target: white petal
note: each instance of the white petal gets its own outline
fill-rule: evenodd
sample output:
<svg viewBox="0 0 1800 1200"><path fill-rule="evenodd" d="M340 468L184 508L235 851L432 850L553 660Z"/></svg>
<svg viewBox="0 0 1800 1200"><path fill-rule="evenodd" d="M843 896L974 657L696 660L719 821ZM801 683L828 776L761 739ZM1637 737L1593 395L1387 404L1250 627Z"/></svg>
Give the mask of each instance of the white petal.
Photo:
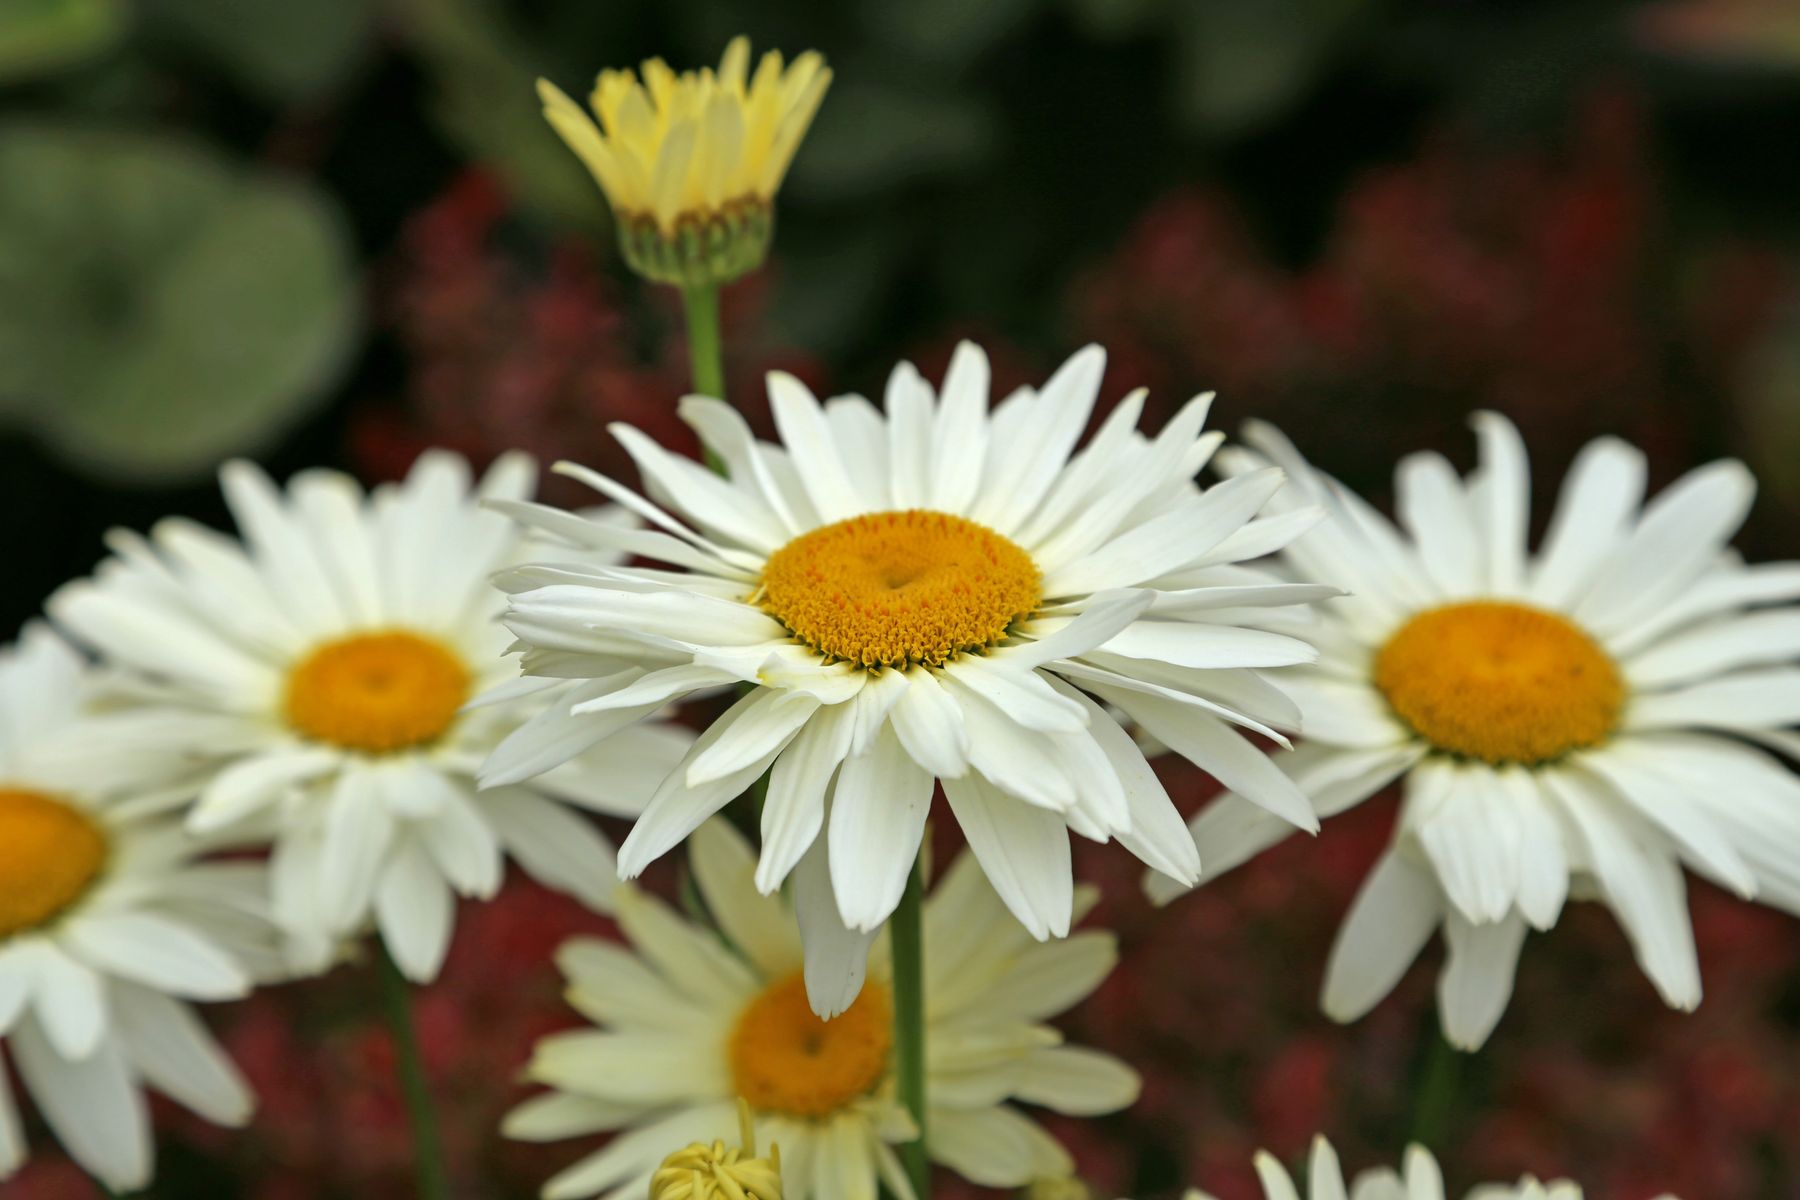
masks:
<svg viewBox="0 0 1800 1200"><path fill-rule="evenodd" d="M1067 936L1073 912L1073 881L1067 831L1060 816L1006 795L977 776L943 781L945 795L972 851L1000 899L1036 939Z"/></svg>
<svg viewBox="0 0 1800 1200"><path fill-rule="evenodd" d="M373 768L352 766L341 773L329 803L321 870L321 903L324 917L333 931L346 931L355 925L366 910L394 831L394 823L381 801Z"/></svg>
<svg viewBox="0 0 1800 1200"><path fill-rule="evenodd" d="M1231 790L1310 833L1318 831L1318 819L1305 795L1257 748L1222 722L1169 699L1119 688L1095 686L1091 689L1123 710L1152 735L1213 776Z"/></svg>
<svg viewBox="0 0 1800 1200"><path fill-rule="evenodd" d="M770 373L767 380L770 408L783 444L795 459L801 484L821 518L829 524L863 512L861 501L847 474L830 427L818 403L806 386L792 376L780 371Z"/></svg>
<svg viewBox="0 0 1800 1200"><path fill-rule="evenodd" d="M1142 1086L1138 1073L1116 1058L1084 1047L1066 1046L1037 1050L1021 1064L1014 1094L1021 1101L1036 1104L1070 1116L1092 1116L1119 1111L1136 1102Z"/></svg>
<svg viewBox="0 0 1800 1200"><path fill-rule="evenodd" d="M869 932L878 928L896 908L918 854L934 790L932 777L911 760L890 727L884 730L867 753L845 760L833 792L829 837L833 887L845 925Z"/></svg>
<svg viewBox="0 0 1800 1200"><path fill-rule="evenodd" d="M341 763L341 754L322 747L296 746L239 760L218 773L206 786L187 818L190 829L198 833L216 831L281 799L290 789L327 773Z"/></svg>
<svg viewBox="0 0 1800 1200"><path fill-rule="evenodd" d="M805 723L820 709L820 702L810 695L761 688L749 694L749 703L736 705L713 724L711 745L688 759L684 775L689 786L697 787L737 773L753 763L779 752Z"/></svg>
<svg viewBox="0 0 1800 1200"><path fill-rule="evenodd" d="M946 778L960 777L968 771L969 738L960 708L928 669L918 668L905 673L906 691L891 711L890 717L893 729L911 758L935 776Z"/></svg>
<svg viewBox="0 0 1800 1200"><path fill-rule="evenodd" d="M850 749L854 727L854 704L842 704L822 709L795 737L772 767L761 820L762 847L755 880L758 890L765 894L775 891L814 841L823 825L826 789Z"/></svg>
<svg viewBox="0 0 1800 1200"><path fill-rule="evenodd" d="M1447 595L1466 595L1482 590L1484 572L1481 557L1481 542L1467 498L1452 466L1440 456L1432 453L1415 453L1402 460L1396 472L1398 516L1417 542L1421 564L1440 590Z"/></svg>
<svg viewBox="0 0 1800 1200"><path fill-rule="evenodd" d="M612 898L620 878L612 846L590 820L567 807L520 787L484 794L483 806L501 841L526 872L546 886L574 895L589 907L602 912L612 911Z"/></svg>
<svg viewBox="0 0 1800 1200"><path fill-rule="evenodd" d="M1136 742L1104 709L1063 680L1051 677L1051 684L1061 693L1081 703L1088 712L1090 734L1106 758L1122 790L1130 827L1116 836L1123 846L1159 874L1160 878L1187 887L1198 881L1201 865L1200 855L1172 800Z"/></svg>
<svg viewBox="0 0 1800 1200"><path fill-rule="evenodd" d="M722 1009L738 1006L756 991L758 980L752 971L723 945L711 931L694 925L674 913L665 903L628 886L617 893L618 923L635 949L678 991Z"/></svg>
<svg viewBox="0 0 1800 1200"><path fill-rule="evenodd" d="M1651 501L1636 528L1596 572L1596 583L1576 607L1574 616L1585 626L1606 633L1623 628L1640 617L1661 608L1718 557L1719 552L1747 515L1755 490L1754 479L1741 463L1723 460L1690 472Z"/></svg>
<svg viewBox="0 0 1800 1200"><path fill-rule="evenodd" d="M988 434L987 410L990 375L986 354L972 342L963 341L955 348L942 388L940 406L934 423L931 461L932 483L931 507L938 511L965 514L981 491L983 468L987 452Z"/></svg>
<svg viewBox="0 0 1800 1200"><path fill-rule="evenodd" d="M1039 1126L1009 1106L939 1113L944 1119L930 1122L930 1156L980 1186L996 1188L1022 1188L1036 1178L1069 1174L1075 1165L1065 1150Z"/></svg>
<svg viewBox="0 0 1800 1200"><path fill-rule="evenodd" d="M256 1103L247 1083L220 1046L188 1005L147 989L126 987L116 994L115 1009L126 1052L134 1066L154 1087L215 1124L238 1128L248 1122Z"/></svg>
<svg viewBox="0 0 1800 1200"><path fill-rule="evenodd" d="M82 1057L62 1057L33 1020L26 1020L8 1037L21 1076L48 1124L73 1159L117 1193L134 1192L148 1185L152 1172L153 1152L147 1107L117 1044L104 1041Z"/></svg>
<svg viewBox="0 0 1800 1200"><path fill-rule="evenodd" d="M448 949L454 921L454 899L447 883L417 843L409 839L401 842L389 857L375 894L375 916L384 944L405 977L416 984L424 985L436 979Z"/></svg>
<svg viewBox="0 0 1800 1200"><path fill-rule="evenodd" d="M1331 950L1321 1002L1327 1016L1344 1023L1361 1018L1392 990L1436 929L1443 912L1442 895L1428 872L1420 869L1389 849L1366 878Z"/></svg>
<svg viewBox="0 0 1800 1200"><path fill-rule="evenodd" d="M29 1154L22 1123L14 1100L6 1066L3 1043L0 1043L0 1183L10 1178L24 1165Z"/></svg>
<svg viewBox="0 0 1800 1200"><path fill-rule="evenodd" d="M93 1053L105 1035L108 1014L100 975L92 968L46 943L38 946L30 959L35 978L33 1011L59 1056L69 1059L84 1058Z"/></svg>
<svg viewBox="0 0 1800 1200"><path fill-rule="evenodd" d="M1414 831L1436 870L1448 900L1471 921L1487 923L1501 920L1513 907L1517 889L1523 832L1517 812L1492 771L1483 766L1459 767L1432 760L1415 769L1409 780L1412 789L1421 793L1421 807L1430 809L1417 823Z"/></svg>
<svg viewBox="0 0 1800 1200"><path fill-rule="evenodd" d="M1652 645L1623 662L1624 670L1634 689L1649 689L1722 675L1741 668L1788 662L1800 657L1800 611L1782 610L1729 616L1718 621L1683 630Z"/></svg>
<svg viewBox="0 0 1800 1200"><path fill-rule="evenodd" d="M1057 694L1040 674L1031 670L1013 670L1002 656L982 657L969 655L955 660L944 668L943 677L956 688L973 691L991 704L1010 720L1026 728L1041 732L1077 732L1085 728L1085 712L1079 705Z"/></svg>
<svg viewBox="0 0 1800 1200"><path fill-rule="evenodd" d="M985 485L970 518L1011 537L1046 494L1087 425L1096 399L1105 365L1105 351L1091 344L1070 357L1042 388L1016 440L996 438L989 446Z"/></svg>
<svg viewBox="0 0 1800 1200"><path fill-rule="evenodd" d="M804 949L804 977L810 1004L816 1014L828 1020L847 1010L862 990L869 951L877 934L852 930L845 925L832 887L830 858L827 839L816 839L792 872L794 907Z"/></svg>
<svg viewBox="0 0 1800 1200"><path fill-rule="evenodd" d="M93 967L162 991L189 999L216 1000L240 998L250 991L250 978L232 958L206 938L174 920L145 911L89 912L67 922L62 933L69 946Z"/></svg>
<svg viewBox="0 0 1800 1200"><path fill-rule="evenodd" d="M1480 441L1480 489L1478 518L1483 528L1487 560L1486 573L1489 590L1498 595L1515 595L1523 589L1525 545L1529 520L1530 478L1525 447L1516 427L1504 417L1494 412L1479 412L1472 419Z"/></svg>
<svg viewBox="0 0 1800 1200"><path fill-rule="evenodd" d="M693 875L710 914L733 945L756 965L765 977L778 978L794 969L799 960L795 922L779 900L759 894L753 883L757 857L744 837L726 820L715 818L699 827L690 840L690 861Z"/></svg>
<svg viewBox="0 0 1800 1200"><path fill-rule="evenodd" d="M1446 916L1447 961L1439 981L1439 999L1443 1029L1447 1039L1458 1048L1472 1051L1484 1044L1510 999L1518 956L1526 934L1526 923L1516 914L1492 924L1471 924L1453 909Z"/></svg>
<svg viewBox="0 0 1800 1200"><path fill-rule="evenodd" d="M1576 772L1547 772L1546 783L1562 796L1563 807L1580 833L1587 863L1633 945L1638 961L1668 1004L1689 1011L1701 1000L1702 986L1693 933L1686 909L1685 886L1679 865L1645 822L1625 811L1604 784Z"/></svg>
<svg viewBox="0 0 1800 1200"><path fill-rule="evenodd" d="M884 400L889 435L891 508L903 510L928 506L930 494L930 450L933 422L934 395L912 364L902 362L890 374Z"/></svg>
<svg viewBox="0 0 1800 1200"><path fill-rule="evenodd" d="M1643 454L1617 438L1599 438L1585 445L1568 472L1533 571L1530 594L1537 603L1556 610L1570 605L1584 592L1608 553L1627 532L1643 498L1646 472Z"/></svg>

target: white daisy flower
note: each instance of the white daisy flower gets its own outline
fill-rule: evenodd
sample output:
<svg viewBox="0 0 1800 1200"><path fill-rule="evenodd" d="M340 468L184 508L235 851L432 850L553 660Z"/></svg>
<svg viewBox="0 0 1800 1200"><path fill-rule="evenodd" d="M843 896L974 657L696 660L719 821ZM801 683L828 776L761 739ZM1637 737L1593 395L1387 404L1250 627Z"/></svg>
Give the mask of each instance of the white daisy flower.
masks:
<svg viewBox="0 0 1800 1200"><path fill-rule="evenodd" d="M134 1191L150 1183L154 1150L144 1086L154 1087L210 1121L235 1127L247 1122L254 1104L246 1085L187 1003L238 998L251 990L251 967L269 952L263 868L245 863L195 863L200 847L173 822L126 814L106 775L89 767L90 750L103 735L80 717L86 690L81 659L44 626L31 626L18 645L0 652L0 1181L14 1176L28 1157L22 1124L8 1081L7 1058L46 1122L74 1160L116 1192Z"/></svg>
<svg viewBox="0 0 1800 1200"><path fill-rule="evenodd" d="M759 1140L778 1146L786 1200L874 1200L879 1186L909 1200L914 1194L892 1145L913 1140L916 1128L895 1093L890 989L885 938L874 946L866 988L845 1013L823 1022L808 1007L802 977L803 952L788 900L755 889L753 851L727 821L713 820L695 832L691 845L694 879L722 934L691 922L628 885L621 888L618 920L633 949L595 940L571 941L557 957L570 982L569 1001L602 1028L554 1035L539 1042L527 1075L555 1090L521 1104L504 1123L508 1136L542 1142L611 1130L610 1144L549 1182L543 1194L551 1200L639 1198L669 1146L728 1138L736 1128L739 1096L752 1106ZM983 1186L1011 1188L1073 1168L1066 1151L1009 1100L1078 1115L1112 1112L1131 1104L1139 1091L1136 1073L1108 1055L1066 1044L1044 1021L1083 999L1105 978L1117 958L1109 933L1082 930L1061 941L1038 944L1006 913L971 856L964 854L925 903L925 990L929 1151L933 1159ZM801 866L793 884L798 895L829 890L821 866Z"/></svg>
<svg viewBox="0 0 1800 1200"><path fill-rule="evenodd" d="M1407 1149L1401 1173L1387 1167L1365 1171L1347 1185L1337 1154L1323 1136L1315 1138L1307 1166L1307 1200L1444 1200L1448 1196L1440 1168L1430 1152L1416 1144ZM1528 1175L1513 1185L1483 1184L1468 1192L1465 1200L1582 1200L1582 1189L1567 1179L1543 1183ZM1255 1158L1255 1167L1267 1200L1301 1200L1301 1193L1283 1164L1265 1151ZM1184 1200L1213 1200L1209 1194L1193 1189ZM1658 1200L1675 1200L1668 1195Z"/></svg>
<svg viewBox="0 0 1800 1200"><path fill-rule="evenodd" d="M273 906L305 969L321 969L339 940L374 922L399 967L416 982L436 977L452 934L455 895L489 898L502 881L504 853L541 881L606 910L617 877L611 845L574 807L633 815L689 742L685 734L654 722L592 747L531 784L476 792L473 773L492 748L542 708L529 689L502 690L482 706L466 707L471 697L512 677L490 573L519 559L521 539L513 523L480 507L481 499L522 499L532 490L535 468L521 455L501 458L473 493L463 459L435 451L422 456L405 482L365 494L350 477L318 469L297 475L283 494L254 465L234 461L220 475L244 543L180 518L164 520L147 539L119 531L110 538L117 556L52 598L49 611L114 670L118 728L108 752L132 756L151 746L174 748L190 759L190 781L162 799L186 810L191 831L261 830L272 843Z"/></svg>
<svg viewBox="0 0 1800 1200"><path fill-rule="evenodd" d="M1262 426L1249 437L1266 458L1246 453L1228 468L1255 471L1271 459L1287 469L1294 485L1276 504L1326 505L1332 518L1283 552L1292 570L1345 583L1353 595L1322 607L1319 662L1283 680L1303 710L1306 743L1280 761L1326 817L1349 808L1404 774L1404 800L1393 845L1366 882L1334 947L1324 988L1324 1009L1337 1020L1354 1020L1385 996L1441 923L1450 949L1439 990L1444 1032L1455 1045L1473 1049L1484 1042L1505 1008L1526 930L1552 928L1569 893L1606 902L1623 924L1642 966L1669 1005L1695 1007L1702 991L1684 892L1683 864L1738 894L1800 912L1800 782L1758 743L1792 754L1798 744L1787 728L1800 718L1800 563L1745 566L1726 546L1750 508L1755 484L1742 464L1725 460L1691 472L1646 505L1643 455L1617 439L1598 439L1579 454L1537 553L1527 552L1529 475L1518 431L1500 415L1476 415L1481 466L1466 482L1438 454L1413 454L1398 469L1399 529L1339 484L1313 470L1277 432ZM1237 796L1225 796L1191 823L1211 875L1283 839L1288 829ZM1151 894L1164 900L1177 890L1151 878Z"/></svg>
<svg viewBox="0 0 1800 1200"><path fill-rule="evenodd" d="M613 429L639 467L654 503L583 467L560 467L646 519L658 532L621 531L538 506L503 506L574 545L631 553L678 570L542 563L502 574L527 674L586 677L550 715L503 743L483 773L487 784L520 783L588 743L697 690L752 684L667 778L620 850L621 873L632 878L768 770L756 888L768 895L809 855L828 858L833 891L810 925L838 924L838 955L808 978L817 1012L840 1012L858 993L862 952L900 899L939 780L970 845L1006 904L1038 939L1067 933L1073 896L1067 831L1120 843L1181 884L1196 880L1199 862L1175 809L1136 745L1100 702L1112 705L1285 822L1316 828L1311 804L1236 727L1276 737L1298 714L1260 669L1311 661L1314 649L1290 632L1330 588L1281 581L1240 563L1280 547L1308 526L1314 513L1256 518L1283 478L1267 469L1200 491L1192 481L1222 438L1201 432L1211 397L1196 397L1151 441L1135 434L1143 393L1127 396L1079 453L1105 363L1098 346L1077 353L1041 390L1021 389L988 412L989 364L978 347L959 346L939 398L909 364L892 373L884 413L858 395L819 403L795 378L775 372L767 384L782 446L757 441L741 417L717 399L687 397L680 413L729 470L725 479L622 425Z"/></svg>

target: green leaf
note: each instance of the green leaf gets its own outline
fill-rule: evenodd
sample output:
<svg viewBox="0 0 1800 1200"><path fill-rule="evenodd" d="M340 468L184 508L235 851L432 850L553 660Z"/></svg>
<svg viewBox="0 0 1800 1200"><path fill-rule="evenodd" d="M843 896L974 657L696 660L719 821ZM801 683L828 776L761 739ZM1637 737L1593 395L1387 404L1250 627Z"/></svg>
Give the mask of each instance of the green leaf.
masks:
<svg viewBox="0 0 1800 1200"><path fill-rule="evenodd" d="M890 0L865 0L861 15L874 43L899 53L948 68L964 67L1007 35L1016 33L1034 14L1040 0L983 0L979 4L963 0L910 0L906 3L894 3Z"/></svg>
<svg viewBox="0 0 1800 1200"><path fill-rule="evenodd" d="M1205 133L1228 136L1246 133L1278 117L1305 96L1351 26L1369 8L1369 0L1209 0L1204 4L1178 5L1172 10L1178 67L1175 76L1177 110L1189 126Z"/></svg>
<svg viewBox="0 0 1800 1200"><path fill-rule="evenodd" d="M117 43L126 28L126 13L121 0L0 0L0 82L10 82L51 73L97 57Z"/></svg>
<svg viewBox="0 0 1800 1200"><path fill-rule="evenodd" d="M607 229L611 213L596 183L543 117L535 86L539 56L528 49L520 35L485 0L396 0L397 29L432 71L434 119L469 154L500 173L510 192L538 212L589 229ZM569 90L585 96L584 86Z"/></svg>
<svg viewBox="0 0 1800 1200"><path fill-rule="evenodd" d="M978 163L993 151L1000 132L994 116L974 98L924 86L916 88L884 83L858 74L848 66L838 70L835 83L792 167L789 188L811 200L863 199L922 176L958 171Z"/></svg>
<svg viewBox="0 0 1800 1200"><path fill-rule="evenodd" d="M284 179L246 172L201 146L156 136L16 123L0 126L0 225L0 421L34 431L65 458L100 475L169 482L205 473L224 457L266 447L315 406L343 367L358 327L359 293L348 239L334 207L318 193Z"/></svg>
<svg viewBox="0 0 1800 1200"><path fill-rule="evenodd" d="M160 28L212 56L245 88L275 102L305 101L328 91L343 81L363 61L374 31L372 0L156 0L145 8Z"/></svg>

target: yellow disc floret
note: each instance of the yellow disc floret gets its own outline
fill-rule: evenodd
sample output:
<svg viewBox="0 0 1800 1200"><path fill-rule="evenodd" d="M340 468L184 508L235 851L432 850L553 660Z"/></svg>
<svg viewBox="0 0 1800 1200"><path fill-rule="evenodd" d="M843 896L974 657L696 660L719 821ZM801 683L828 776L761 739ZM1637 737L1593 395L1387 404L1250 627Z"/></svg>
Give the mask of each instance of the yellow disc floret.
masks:
<svg viewBox="0 0 1800 1200"><path fill-rule="evenodd" d="M1029 555L1002 535L958 516L920 509L864 515L812 530L775 551L764 568L760 593L764 608L800 640L827 657L870 667L942 664L959 653L985 648L1003 639L1011 625L1033 613L1041 600L1041 575Z"/></svg>
<svg viewBox="0 0 1800 1200"><path fill-rule="evenodd" d="M0 939L44 925L84 896L105 864L108 847L106 836L91 818L68 803L34 791L0 787Z"/></svg>
<svg viewBox="0 0 1800 1200"><path fill-rule="evenodd" d="M311 738L350 749L374 753L389 752L429 743L444 733L469 695L470 674L457 656L437 642L405 631L391 631L357 635L320 646L293 668L286 685L285 714L290 726Z"/></svg>
<svg viewBox="0 0 1800 1200"><path fill-rule="evenodd" d="M767 1158L757 1157L750 1106L740 1097L739 1108L741 1147L727 1147L721 1139L707 1143L694 1143L668 1156L651 1178L648 1200L783 1200L779 1147L772 1144Z"/></svg>
<svg viewBox="0 0 1800 1200"><path fill-rule="evenodd" d="M797 973L768 986L743 1012L729 1042L729 1058L737 1092L759 1111L820 1118L871 1092L887 1073L891 1044L891 1004L886 987L871 980L848 1010L830 1021L820 1020L809 1006L803 977Z"/></svg>
<svg viewBox="0 0 1800 1200"><path fill-rule="evenodd" d="M1618 725L1625 689L1614 662L1587 633L1557 614L1512 602L1476 601L1427 610L1413 617L1377 652L1374 681L1398 715L1437 750L1494 763L1538 764L1604 741Z"/></svg>

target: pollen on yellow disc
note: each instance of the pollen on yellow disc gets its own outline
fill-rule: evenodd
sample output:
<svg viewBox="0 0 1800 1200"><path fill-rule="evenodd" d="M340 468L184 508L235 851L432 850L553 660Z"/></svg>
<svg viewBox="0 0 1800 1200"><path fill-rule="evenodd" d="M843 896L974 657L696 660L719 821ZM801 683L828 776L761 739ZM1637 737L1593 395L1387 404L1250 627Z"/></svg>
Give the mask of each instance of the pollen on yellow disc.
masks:
<svg viewBox="0 0 1800 1200"><path fill-rule="evenodd" d="M286 687L285 712L290 726L311 738L358 751L383 753L429 743L445 732L469 696L469 673L457 656L436 641L400 630L357 635L320 646L291 670Z"/></svg>
<svg viewBox="0 0 1800 1200"><path fill-rule="evenodd" d="M99 874L107 858L107 838L92 818L68 803L34 791L0 787L0 939L43 925L80 899Z"/></svg>
<svg viewBox="0 0 1800 1200"><path fill-rule="evenodd" d="M922 509L863 515L815 529L782 546L766 562L761 583L762 606L800 640L830 658L871 667L942 664L960 653L985 648L1003 639L1012 624L1030 615L1041 601L1041 574L1028 554L1004 536L962 517Z"/></svg>
<svg viewBox="0 0 1800 1200"><path fill-rule="evenodd" d="M1622 679L1613 661L1587 633L1559 615L1517 603L1478 600L1420 612L1397 632L1376 655L1374 681L1392 707L1419 735L1441 750L1491 763L1537 764L1603 741L1616 729L1625 695Z"/></svg>
<svg viewBox="0 0 1800 1200"><path fill-rule="evenodd" d="M757 1110L806 1117L825 1116L875 1089L887 1072L892 1040L891 1002L886 987L870 980L850 1009L828 1022L818 1018L809 1007L803 977L797 973L769 985L743 1012L730 1040L729 1053L736 1091Z"/></svg>

